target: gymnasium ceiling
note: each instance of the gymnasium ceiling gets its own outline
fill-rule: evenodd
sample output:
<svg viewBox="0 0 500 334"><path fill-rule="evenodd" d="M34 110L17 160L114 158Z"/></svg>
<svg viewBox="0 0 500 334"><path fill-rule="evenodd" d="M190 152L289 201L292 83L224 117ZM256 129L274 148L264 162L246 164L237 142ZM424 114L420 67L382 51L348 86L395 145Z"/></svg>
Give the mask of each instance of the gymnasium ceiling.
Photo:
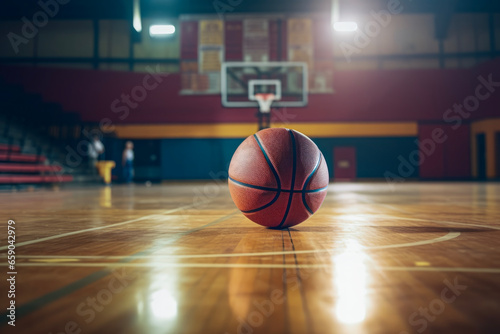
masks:
<svg viewBox="0 0 500 334"><path fill-rule="evenodd" d="M55 19L77 19L112 18L117 19L130 18L132 14L132 0L70 0L68 4L61 6L61 10ZM217 0L223 3L236 3L232 12L236 14L243 13L292 13L315 12L330 12L331 6L331 0ZM404 8L404 13L477 12L500 12L500 1L496 0L399 0ZM175 17L181 14L215 14L214 4L215 0L141 0L142 17ZM0 19L19 19L24 16L28 16L40 10L36 0L2 0L0 7ZM341 0L341 13L351 14L365 13L386 8L389 0ZM48 0L41 0L48 3Z"/></svg>

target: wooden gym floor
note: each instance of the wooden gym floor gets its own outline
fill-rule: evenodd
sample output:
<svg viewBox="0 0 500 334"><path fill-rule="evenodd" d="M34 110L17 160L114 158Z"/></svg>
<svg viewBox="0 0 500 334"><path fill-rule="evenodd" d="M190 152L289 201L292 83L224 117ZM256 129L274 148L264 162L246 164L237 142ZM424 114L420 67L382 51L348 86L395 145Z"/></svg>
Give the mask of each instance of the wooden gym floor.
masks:
<svg viewBox="0 0 500 334"><path fill-rule="evenodd" d="M0 194L2 273L0 288L2 321L0 329L3 333L260 333L500 333L500 184L450 183L398 184L393 190L385 183L331 184L323 207L309 221L288 230L269 230L250 222L232 204L226 185L213 182L202 183L81 189ZM7 290L6 235L8 218L16 221L16 328L6 325Z"/></svg>

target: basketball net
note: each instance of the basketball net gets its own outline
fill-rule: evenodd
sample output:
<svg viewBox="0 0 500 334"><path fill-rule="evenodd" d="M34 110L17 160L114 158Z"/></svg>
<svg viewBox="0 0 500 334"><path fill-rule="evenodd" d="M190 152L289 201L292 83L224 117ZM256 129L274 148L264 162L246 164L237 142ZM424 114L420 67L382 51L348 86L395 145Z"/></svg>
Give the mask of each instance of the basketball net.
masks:
<svg viewBox="0 0 500 334"><path fill-rule="evenodd" d="M257 93L259 94L255 94L255 98L259 104L261 114L262 113L269 113L271 109L272 104L275 99L275 94L269 93Z"/></svg>

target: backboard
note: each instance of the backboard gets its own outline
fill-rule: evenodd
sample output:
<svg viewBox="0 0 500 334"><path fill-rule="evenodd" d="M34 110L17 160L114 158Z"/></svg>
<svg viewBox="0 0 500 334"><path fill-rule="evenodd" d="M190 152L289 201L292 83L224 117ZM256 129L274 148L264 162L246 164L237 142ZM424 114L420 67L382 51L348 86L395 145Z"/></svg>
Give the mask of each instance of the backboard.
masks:
<svg viewBox="0 0 500 334"><path fill-rule="evenodd" d="M226 107L244 108L259 107L255 94L273 94L278 98L272 103L272 107L303 107L307 105L308 99L308 83L307 64L300 62L227 62L222 64L221 71L221 84L222 104Z"/></svg>

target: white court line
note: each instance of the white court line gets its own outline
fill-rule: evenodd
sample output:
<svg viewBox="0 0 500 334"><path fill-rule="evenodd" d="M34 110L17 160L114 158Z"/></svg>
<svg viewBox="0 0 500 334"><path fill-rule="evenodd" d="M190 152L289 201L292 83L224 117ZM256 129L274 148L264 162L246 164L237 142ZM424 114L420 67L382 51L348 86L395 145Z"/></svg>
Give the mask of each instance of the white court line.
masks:
<svg viewBox="0 0 500 334"><path fill-rule="evenodd" d="M47 237L36 239L29 241L24 242L16 243L16 248L23 246L29 245L42 242L75 235L83 233L105 229L124 225L156 217L159 215L164 215L172 213L195 206L196 205L204 204L207 202L202 202L200 203L195 203L177 208L165 211L158 214L154 214L130 220L118 223L97 227L80 230ZM0 247L0 251L8 249L8 246Z"/></svg>
<svg viewBox="0 0 500 334"><path fill-rule="evenodd" d="M259 269L293 269L297 268L306 269L329 269L334 268L334 264L283 264L254 264L230 263L226 264L216 263L176 263L154 262L148 262L146 263L17 263L16 266L21 267L121 267L144 268L232 268ZM400 271L437 272L456 272L483 273L500 274L500 268L475 268L453 267L405 267L383 266L374 266L369 268L379 271Z"/></svg>
<svg viewBox="0 0 500 334"><path fill-rule="evenodd" d="M376 269L380 269L386 271L408 271L431 272L458 272L479 273L487 273L500 274L500 268L476 268L454 267L376 267Z"/></svg>
<svg viewBox="0 0 500 334"><path fill-rule="evenodd" d="M436 220L430 219L416 218L412 218L398 217L398 219L412 221L423 221L432 222L440 224L454 224L468 226L480 227L483 228L496 230L500 230L500 226L483 225L479 224L471 223L465 223L446 221ZM382 215L379 217L383 217L386 216L391 218L395 218L393 216L387 215Z"/></svg>
<svg viewBox="0 0 500 334"><path fill-rule="evenodd" d="M20 255L16 258L37 259L100 259L119 260L125 258L133 257L135 259L166 259L170 258L177 259L202 258L238 257L263 256L285 255L292 254L304 254L327 253L331 253L343 248L335 248L333 249L299 250L293 251L260 252L254 253L241 253L219 254L204 254L182 255L173 255L167 254L163 255L141 256L90 256L68 255L61 256L25 255ZM414 242L398 244L366 247L362 247L362 250L374 250L395 248L412 247L437 243L451 240L460 236L461 232L450 232L443 236L433 239Z"/></svg>
<svg viewBox="0 0 500 334"><path fill-rule="evenodd" d="M455 224L467 226L472 226L497 230L500 230L500 226L496 226L484 225L472 223L465 223L445 221L428 219L397 217L397 218L402 220L417 221L426 221L438 223L443 224ZM375 204L375 205L384 206L394 211L407 214L412 214L412 213L389 204L378 203L374 201L364 198L362 200L368 203ZM380 217L384 217L395 218L395 216L387 215L380 215Z"/></svg>

